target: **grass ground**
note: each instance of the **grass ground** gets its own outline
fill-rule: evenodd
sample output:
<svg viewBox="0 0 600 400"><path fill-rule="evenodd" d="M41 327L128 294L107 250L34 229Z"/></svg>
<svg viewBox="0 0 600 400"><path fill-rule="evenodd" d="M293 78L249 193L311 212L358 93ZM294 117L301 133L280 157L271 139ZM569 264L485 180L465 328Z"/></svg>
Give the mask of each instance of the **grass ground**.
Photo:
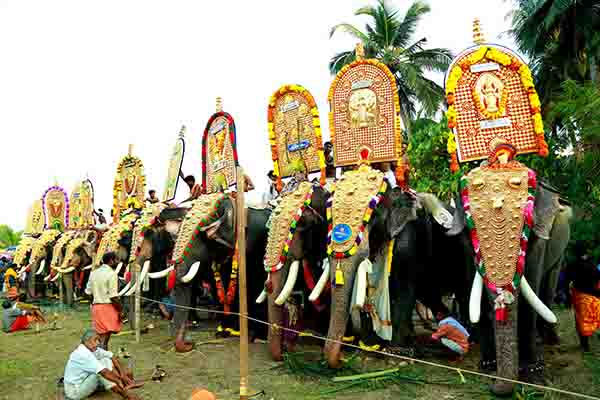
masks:
<svg viewBox="0 0 600 400"><path fill-rule="evenodd" d="M132 356L136 376L148 383L136 392L145 400L187 400L193 388L205 387L216 393L218 399L238 399L239 373L238 340L227 339L215 344L214 339L214 330L204 327L191 332L192 339L197 343L196 350L184 355L173 353L167 322L147 317L143 323L153 323L156 327L143 336L140 344L136 344L134 335L126 333L111 339L111 350L125 346ZM333 383L330 376L309 376L292 373L284 364L271 362L264 344L250 344L250 385L257 392L263 390L266 394L256 399L290 400L331 398L351 400L410 399L448 400L455 399L490 399L486 379L465 375L466 383L462 383L458 373L412 364L399 367L405 380L392 384L376 381L365 387L351 387L346 383ZM60 329L52 331L43 326L41 334L31 331L12 334L0 334L0 400L29 399L33 400L56 399L57 388L56 381L62 375L69 353L76 347L82 330L91 323L87 307L81 305L77 311L66 312L57 318ZM572 313L567 310L559 310L562 345L546 350L547 377L551 386L563 389L600 397L600 340L594 338L595 353L583 356L577 346ZM365 353L354 356L354 368L362 372L393 368L399 365L399 360L382 360ZM170 374L161 384L149 380L153 369L158 363ZM460 366L465 369L477 370L478 350L476 346ZM304 344L302 357L313 358L318 354L319 346ZM535 398L556 399L569 398L563 395L547 394ZM92 397L96 399L117 399L115 395L106 393ZM429 357L429 361L446 362Z"/></svg>

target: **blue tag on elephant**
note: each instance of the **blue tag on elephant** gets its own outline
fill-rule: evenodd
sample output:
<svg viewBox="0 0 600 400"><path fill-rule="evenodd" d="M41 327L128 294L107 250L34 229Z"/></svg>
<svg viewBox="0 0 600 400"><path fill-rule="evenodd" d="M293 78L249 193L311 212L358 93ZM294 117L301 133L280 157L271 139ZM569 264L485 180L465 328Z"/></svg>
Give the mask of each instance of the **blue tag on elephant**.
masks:
<svg viewBox="0 0 600 400"><path fill-rule="evenodd" d="M334 227L333 226L332 235L332 240L337 243L339 244L343 243L347 241L351 238L352 234L352 228L347 224L339 224Z"/></svg>

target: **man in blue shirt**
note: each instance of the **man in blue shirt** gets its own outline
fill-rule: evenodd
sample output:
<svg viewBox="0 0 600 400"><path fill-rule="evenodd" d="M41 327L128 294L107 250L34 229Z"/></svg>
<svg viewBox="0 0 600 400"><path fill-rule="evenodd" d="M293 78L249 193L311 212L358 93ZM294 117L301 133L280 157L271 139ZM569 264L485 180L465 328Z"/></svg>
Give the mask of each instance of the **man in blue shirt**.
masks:
<svg viewBox="0 0 600 400"><path fill-rule="evenodd" d="M64 384L66 399L71 400L79 400L88 398L93 393L100 390L110 390L120 395L126 400L141 400L138 396L129 391L143 385L133 381L131 374L126 371L112 353L98 347L99 336L94 329L87 329L82 336L80 345L71 354L64 371Z"/></svg>

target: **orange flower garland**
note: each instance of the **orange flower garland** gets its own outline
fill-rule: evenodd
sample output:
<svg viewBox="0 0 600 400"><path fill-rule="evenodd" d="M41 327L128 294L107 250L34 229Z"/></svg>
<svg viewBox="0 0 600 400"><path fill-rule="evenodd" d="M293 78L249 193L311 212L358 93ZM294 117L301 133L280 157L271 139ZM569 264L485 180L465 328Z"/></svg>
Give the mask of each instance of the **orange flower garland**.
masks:
<svg viewBox="0 0 600 400"><path fill-rule="evenodd" d="M310 92L300 85L293 84L282 86L270 97L268 109L268 119L269 141L274 168L273 172L277 179L277 190L281 191L283 187L281 177L277 145L277 141L274 129L274 116L275 112L274 108L277 100L286 94L291 92L299 94L306 99L310 108L316 140L317 152L319 160L319 167L321 175L320 180L320 185L326 185L326 180L325 167L326 167L320 122L318 108L314 99Z"/></svg>
<svg viewBox="0 0 600 400"><path fill-rule="evenodd" d="M451 130L456 127L457 111L454 104L457 85L462 76L463 72L468 70L472 65L476 64L485 59L494 61L514 71L519 73L520 79L523 86L526 90L529 98L530 110L537 141L538 149L538 154L544 157L548 155L548 147L544 137L544 131L543 124L540 112L541 106L539 98L535 89L531 72L528 66L522 62L516 57L508 54L503 51L493 47L481 46L475 51L467 56L458 64L451 69L446 82L446 98L448 105L448 109L446 114L448 119L448 126ZM482 113L488 118L497 118L503 114L499 112L505 109L507 98L507 94L503 93L500 106L500 111L491 115L487 115L490 113ZM478 97L474 92L474 97L479 105Z"/></svg>

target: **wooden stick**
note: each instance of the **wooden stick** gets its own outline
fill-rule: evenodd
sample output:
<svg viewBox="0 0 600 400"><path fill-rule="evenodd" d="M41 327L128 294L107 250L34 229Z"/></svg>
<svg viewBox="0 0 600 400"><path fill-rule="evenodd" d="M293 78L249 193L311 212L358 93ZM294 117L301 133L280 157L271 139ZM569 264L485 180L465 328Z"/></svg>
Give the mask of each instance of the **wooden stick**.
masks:
<svg viewBox="0 0 600 400"><path fill-rule="evenodd" d="M237 188L236 207L236 219L237 224L236 235L237 233L238 263L239 295L240 321L240 400L247 400L249 395L248 386L248 321L246 317L248 313L247 298L246 273L246 216L244 198L245 184L244 173L242 167L237 167L236 172L236 184Z"/></svg>
<svg viewBox="0 0 600 400"><path fill-rule="evenodd" d="M140 280L141 271L140 273L140 265L136 263L134 267L135 269L136 281L135 304L135 325L136 339L136 343L140 343L141 331L141 289L142 283Z"/></svg>

